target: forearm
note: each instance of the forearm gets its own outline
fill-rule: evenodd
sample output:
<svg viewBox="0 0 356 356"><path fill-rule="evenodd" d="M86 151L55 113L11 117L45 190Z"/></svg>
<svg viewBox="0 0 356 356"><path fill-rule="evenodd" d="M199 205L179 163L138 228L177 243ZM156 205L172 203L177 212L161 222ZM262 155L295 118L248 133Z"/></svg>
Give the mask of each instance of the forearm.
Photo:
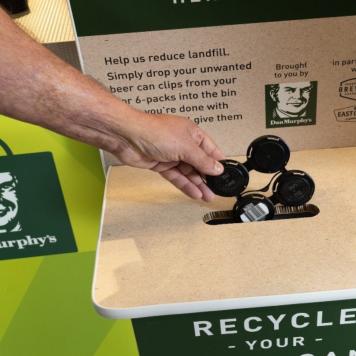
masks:
<svg viewBox="0 0 356 356"><path fill-rule="evenodd" d="M141 168L151 169L159 173L179 189L192 198L201 198L207 201L213 199L213 194L204 183L200 174L217 175L223 173L223 167L217 160L223 159L223 155L210 137L189 119L168 115L149 115L132 108L113 96L105 88L62 61L45 48L34 41L15 25L0 8L0 113L25 121L39 125L111 152L119 158L122 163Z"/></svg>
<svg viewBox="0 0 356 356"><path fill-rule="evenodd" d="M108 150L113 152L118 136L129 137L139 128L138 121L141 117L138 112L113 96L93 80L83 75L78 71L58 58L45 48L34 41L15 25L11 19L0 9L0 46L1 50L0 61L0 113L45 127L66 135Z"/></svg>

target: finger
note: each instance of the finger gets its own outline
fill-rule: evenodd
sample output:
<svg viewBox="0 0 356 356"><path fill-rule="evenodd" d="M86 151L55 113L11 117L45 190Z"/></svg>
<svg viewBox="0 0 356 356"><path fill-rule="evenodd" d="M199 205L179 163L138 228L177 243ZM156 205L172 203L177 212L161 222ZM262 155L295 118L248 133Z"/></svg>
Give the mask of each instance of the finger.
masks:
<svg viewBox="0 0 356 356"><path fill-rule="evenodd" d="M177 169L193 183L197 186L199 186L203 181L201 175L190 165L186 163L182 162L177 167Z"/></svg>
<svg viewBox="0 0 356 356"><path fill-rule="evenodd" d="M202 192L202 200L209 202L213 200L215 198L215 194L209 189L203 180L200 174L191 166L185 163L181 163L177 168L181 173L189 179L192 183L196 185L198 189Z"/></svg>
<svg viewBox="0 0 356 356"><path fill-rule="evenodd" d="M161 172L166 171L179 165L179 162L172 161L174 162L158 162L155 166L151 168L152 171L160 173Z"/></svg>
<svg viewBox="0 0 356 356"><path fill-rule="evenodd" d="M212 201L215 197L215 195L208 187L203 180L200 174L191 166L185 163L182 163L176 168L193 183L195 184L202 193L202 198L203 200L208 202Z"/></svg>
<svg viewBox="0 0 356 356"><path fill-rule="evenodd" d="M202 199L207 202L210 202L215 199L216 196L203 181L198 187L202 193L203 194Z"/></svg>
<svg viewBox="0 0 356 356"><path fill-rule="evenodd" d="M216 144L210 136L203 130L199 127L195 126L191 132L192 137L195 143L201 147L207 155L217 160L221 160L225 157L222 151L218 148Z"/></svg>
<svg viewBox="0 0 356 356"><path fill-rule="evenodd" d="M201 142L200 146L208 155L217 160L221 160L225 158L225 156L222 151L218 148L214 141L208 136L206 135Z"/></svg>
<svg viewBox="0 0 356 356"><path fill-rule="evenodd" d="M194 143L189 147L185 147L186 151L183 154L182 160L187 163L194 167L196 170L202 174L209 175L219 175L223 173L224 168L222 164L217 160L207 155L205 151Z"/></svg>
<svg viewBox="0 0 356 356"><path fill-rule="evenodd" d="M171 183L177 188L187 195L188 196L194 199L201 199L203 196L203 194L199 188L186 177L177 169L173 168L171 169L160 173L160 175Z"/></svg>

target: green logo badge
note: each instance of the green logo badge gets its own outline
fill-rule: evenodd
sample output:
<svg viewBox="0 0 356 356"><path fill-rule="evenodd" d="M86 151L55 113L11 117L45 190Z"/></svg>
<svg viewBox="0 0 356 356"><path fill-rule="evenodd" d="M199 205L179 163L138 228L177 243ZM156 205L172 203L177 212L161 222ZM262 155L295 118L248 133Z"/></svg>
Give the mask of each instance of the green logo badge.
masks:
<svg viewBox="0 0 356 356"><path fill-rule="evenodd" d="M75 252L77 249L74 237L61 188L52 154L48 152L14 155L6 143L0 140L0 145L7 155L0 157L0 259L9 259L70 252Z"/></svg>
<svg viewBox="0 0 356 356"><path fill-rule="evenodd" d="M305 81L307 82L286 83L282 83L266 85L265 89L266 107L266 128L276 128L297 126L314 125L316 124L317 91L317 81Z"/></svg>

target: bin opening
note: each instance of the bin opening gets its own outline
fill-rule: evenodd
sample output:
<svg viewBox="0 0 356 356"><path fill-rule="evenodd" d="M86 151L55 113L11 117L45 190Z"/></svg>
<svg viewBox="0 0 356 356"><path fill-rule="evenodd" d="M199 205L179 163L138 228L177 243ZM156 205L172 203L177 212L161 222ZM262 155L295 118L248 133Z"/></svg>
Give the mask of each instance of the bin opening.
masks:
<svg viewBox="0 0 356 356"><path fill-rule="evenodd" d="M316 205L310 204L295 207L285 206L280 205L275 207L275 211L274 216L272 220L296 219L301 218L308 218L313 217L318 215L320 211ZM242 223L247 222L236 218L232 210L226 211L218 211L210 212L204 215L203 220L205 224L212 225L221 225L238 223ZM267 220L257 220L249 222L258 222L265 221Z"/></svg>

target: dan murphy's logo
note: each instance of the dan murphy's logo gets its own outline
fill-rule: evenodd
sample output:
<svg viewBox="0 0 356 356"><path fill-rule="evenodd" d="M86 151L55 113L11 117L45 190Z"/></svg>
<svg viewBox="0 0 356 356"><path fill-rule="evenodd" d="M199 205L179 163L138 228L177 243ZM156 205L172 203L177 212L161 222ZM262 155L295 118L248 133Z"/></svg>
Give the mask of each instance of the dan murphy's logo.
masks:
<svg viewBox="0 0 356 356"><path fill-rule="evenodd" d="M316 124L317 92L317 81L304 81L306 82L284 83L270 84L265 86L266 116L266 128L276 128L297 126L314 125Z"/></svg>
<svg viewBox="0 0 356 356"><path fill-rule="evenodd" d="M347 99L356 100L356 78L352 78L352 79L347 80L340 83L339 90L340 97L347 98Z"/></svg>
<svg viewBox="0 0 356 356"><path fill-rule="evenodd" d="M342 122L356 122L356 106L350 106L350 107L339 109L334 110L335 116L337 121Z"/></svg>
<svg viewBox="0 0 356 356"><path fill-rule="evenodd" d="M7 259L78 251L76 245L64 199L52 154L48 152L44 152L14 155L6 143L0 140L0 145L8 155L0 157L0 259Z"/></svg>

